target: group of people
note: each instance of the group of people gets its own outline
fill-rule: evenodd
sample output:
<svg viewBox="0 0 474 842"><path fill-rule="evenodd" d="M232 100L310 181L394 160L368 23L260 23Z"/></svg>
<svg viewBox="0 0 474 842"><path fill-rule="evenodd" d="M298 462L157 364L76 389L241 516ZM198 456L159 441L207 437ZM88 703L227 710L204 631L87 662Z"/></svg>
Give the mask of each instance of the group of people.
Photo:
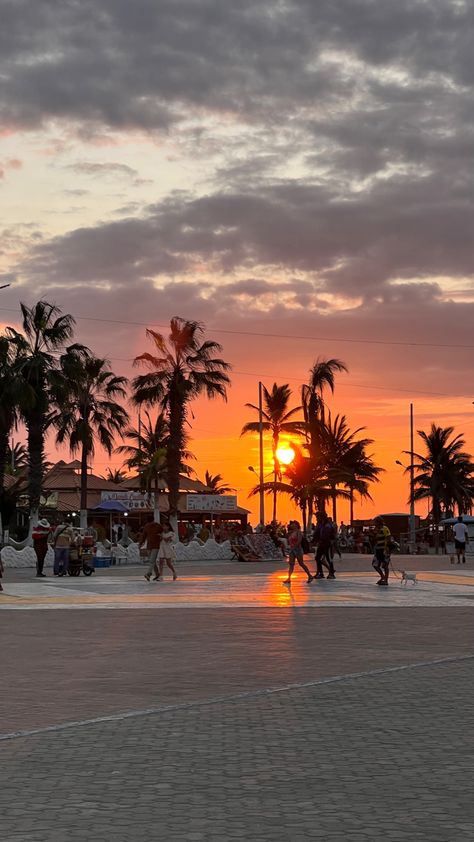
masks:
<svg viewBox="0 0 474 842"><path fill-rule="evenodd" d="M327 570L327 579L331 580L335 579L334 557L337 552L341 556L337 541L337 528L331 518L324 513L318 513L315 526L310 541L302 531L298 522L294 520L288 525L288 577L282 584L290 585L296 563L303 569L307 576L308 585L314 580L326 578L323 569ZM374 518L374 556L372 565L379 575L377 585L384 587L388 585L390 565L390 556L393 540L389 529L384 523L381 516ZM316 572L312 574L304 559L304 554L309 552L312 548L315 554Z"/></svg>
<svg viewBox="0 0 474 842"><path fill-rule="evenodd" d="M165 563L170 570L174 581L178 578L173 562L175 558L175 550L174 546L175 534L169 522L157 523L151 515L139 536L138 541L140 551L146 547L149 563L148 571L145 574L145 578L149 583L153 574L153 581L162 581Z"/></svg>
<svg viewBox="0 0 474 842"><path fill-rule="evenodd" d="M53 571L55 576L63 576L67 575L72 551L79 551L80 539L70 523L66 521L61 522L55 526L51 525L46 518L42 518L33 529L32 534L33 545L36 555L36 576L43 579L46 575L43 571L45 559L50 545L54 551L54 564Z"/></svg>

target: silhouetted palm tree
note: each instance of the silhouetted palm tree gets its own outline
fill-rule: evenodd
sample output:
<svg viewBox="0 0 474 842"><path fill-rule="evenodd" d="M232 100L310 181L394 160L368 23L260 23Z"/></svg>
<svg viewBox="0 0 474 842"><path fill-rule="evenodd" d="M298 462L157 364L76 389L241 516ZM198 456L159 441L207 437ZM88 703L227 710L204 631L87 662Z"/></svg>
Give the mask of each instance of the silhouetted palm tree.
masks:
<svg viewBox="0 0 474 842"><path fill-rule="evenodd" d="M224 494L235 490L236 489L226 485L221 474L212 475L207 469L205 473L205 478L203 483L209 490L201 493L218 494Z"/></svg>
<svg viewBox="0 0 474 842"><path fill-rule="evenodd" d="M45 301L40 301L31 308L21 304L23 334L11 327L6 328L6 335L16 347L15 373L20 378L29 397L27 402L22 404L20 411L27 429L28 466L29 470L28 489L32 524L37 522L44 468L44 439L50 405L49 391L52 375L58 364L56 355L72 336L75 321L71 315L63 315L57 307Z"/></svg>
<svg viewBox="0 0 474 842"><path fill-rule="evenodd" d="M18 374L17 367L20 361L18 355L21 351L20 347L6 336L0 336L0 489L3 488L4 474L8 472L11 465L12 459L9 437L16 425L20 415L20 408L28 398L32 400L31 390L25 389L25 385L22 379ZM15 445L16 452L21 447L24 455L25 450L23 445Z"/></svg>
<svg viewBox="0 0 474 842"><path fill-rule="evenodd" d="M110 482L117 485L121 484L127 479L126 473L119 469L115 469L107 468L106 475L106 479Z"/></svg>
<svg viewBox="0 0 474 842"><path fill-rule="evenodd" d="M136 405L160 406L165 413L169 427L169 437L167 445L167 468L170 518L176 519L178 510L180 473L185 443L185 426L188 418L189 404L202 393L211 399L219 396L226 400L226 388L230 381L227 372L230 368L229 364L214 355L221 351L221 346L212 340L203 341L203 326L198 322L175 317L170 321L170 334L168 338L152 330L145 331L155 345L155 354L145 353L135 358L134 363L148 366L149 372L134 379L133 384L134 391L133 400Z"/></svg>
<svg viewBox="0 0 474 842"><path fill-rule="evenodd" d="M324 393L327 388L333 393L335 386L335 374L348 371L347 367L342 361L336 358L326 359L317 359L310 371L309 383L302 385L301 398L308 442L314 447L316 446L317 430L315 426L320 418L325 405L324 398Z"/></svg>
<svg viewBox="0 0 474 842"><path fill-rule="evenodd" d="M13 444L13 449L9 443L7 451L7 463L5 469L5 473L12 475L16 475L21 471L27 467L28 461L28 455L27 450L24 444L18 442Z"/></svg>
<svg viewBox="0 0 474 842"><path fill-rule="evenodd" d="M294 416L301 411L301 405L289 410L288 406L291 395L291 390L288 384L278 386L275 382L270 393L263 385L263 419L262 428L264 432L271 434L272 442L272 453L274 476L273 509L272 521L276 523L277 509L277 484L282 478L281 467L277 455L280 438L282 434L291 435L302 435L304 431L304 420L294 420ZM260 433L260 421L253 421L245 424L242 429L241 435ZM259 407L248 402L245 406L259 413Z"/></svg>
<svg viewBox="0 0 474 842"><path fill-rule="evenodd" d="M438 527L443 514L450 515L457 506L459 513L471 508L474 497L474 466L471 455L464 451L465 441L461 434L453 436L454 428L450 426L443 428L432 423L429 433L421 430L417 431L425 446L425 454L414 453L414 500L429 498L431 502L431 512L435 529L436 546L438 547L439 535Z"/></svg>
<svg viewBox="0 0 474 842"><path fill-rule="evenodd" d="M322 410L320 419L314 423L314 432L317 437L317 449L320 455L319 460L325 467L333 491L332 496L333 511L332 518L337 523L336 487L341 485L350 489L351 511L351 524L353 519L353 501L354 491L358 491L365 499L371 499L367 483L377 481L382 469L377 467L373 461L373 457L367 455L366 448L374 442L371 438L356 438L365 428L361 427L351 431L345 415L336 415L333 420L331 413L327 413Z"/></svg>
<svg viewBox="0 0 474 842"><path fill-rule="evenodd" d="M0 521L0 541L9 518L6 514L10 512L9 501L13 499L12 494L4 488L4 478L6 473L12 474L12 456L9 441L10 432L15 429L20 416L20 408L25 406L34 399L31 390L23 381L18 372L18 366L22 349L17 343L13 342L6 336L1 336L0 341L0 510L2 514ZM18 448L25 448L21 445L16 445L14 449L18 452Z"/></svg>
<svg viewBox="0 0 474 842"><path fill-rule="evenodd" d="M56 442L62 445L66 440L73 454L80 451L81 457L81 528L87 527L87 508L88 462L90 457L94 455L96 440L111 457L114 446L114 436L121 436L128 421L128 413L116 399L125 400L127 379L117 376L111 371L107 360L93 356L85 349L68 349L67 353L61 356L60 363L61 371L53 387L53 396L57 403L61 402L61 409L51 415L50 420L57 429Z"/></svg>

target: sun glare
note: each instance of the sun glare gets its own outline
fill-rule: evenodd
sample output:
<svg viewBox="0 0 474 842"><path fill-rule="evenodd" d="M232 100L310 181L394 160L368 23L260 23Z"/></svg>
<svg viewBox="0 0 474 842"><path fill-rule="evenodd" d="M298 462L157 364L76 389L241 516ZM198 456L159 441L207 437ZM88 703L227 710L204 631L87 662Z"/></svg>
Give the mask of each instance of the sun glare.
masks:
<svg viewBox="0 0 474 842"><path fill-rule="evenodd" d="M276 454L277 458L279 462L285 465L289 465L294 459L296 454L293 448L286 446L282 446L277 449Z"/></svg>

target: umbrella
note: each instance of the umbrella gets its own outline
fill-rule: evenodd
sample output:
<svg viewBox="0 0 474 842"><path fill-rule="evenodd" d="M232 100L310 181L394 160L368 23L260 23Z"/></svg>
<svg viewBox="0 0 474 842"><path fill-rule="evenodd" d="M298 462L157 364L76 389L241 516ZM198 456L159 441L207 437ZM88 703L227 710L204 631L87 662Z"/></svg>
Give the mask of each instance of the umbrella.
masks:
<svg viewBox="0 0 474 842"><path fill-rule="evenodd" d="M109 500L100 504L93 509L97 511L114 512L128 513L128 509L121 501L115 500Z"/></svg>
<svg viewBox="0 0 474 842"><path fill-rule="evenodd" d="M96 511L109 512L110 516L110 524L109 522L110 530L110 537L111 543L113 538L112 527L112 513L115 512L124 513L128 513L128 509L121 501L115 500L110 500L106 501L93 508Z"/></svg>

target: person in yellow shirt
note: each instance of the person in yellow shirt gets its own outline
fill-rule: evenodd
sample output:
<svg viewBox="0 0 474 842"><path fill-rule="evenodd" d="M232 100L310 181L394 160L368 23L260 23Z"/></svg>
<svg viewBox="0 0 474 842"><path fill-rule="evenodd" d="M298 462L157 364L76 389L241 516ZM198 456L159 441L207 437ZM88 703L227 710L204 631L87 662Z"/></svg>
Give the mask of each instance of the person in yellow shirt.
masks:
<svg viewBox="0 0 474 842"><path fill-rule="evenodd" d="M390 555L391 532L385 524L382 517L379 516L374 519L375 532L374 539L375 543L374 550L374 558L372 565L379 574L380 578L376 584L380 586L388 586Z"/></svg>

